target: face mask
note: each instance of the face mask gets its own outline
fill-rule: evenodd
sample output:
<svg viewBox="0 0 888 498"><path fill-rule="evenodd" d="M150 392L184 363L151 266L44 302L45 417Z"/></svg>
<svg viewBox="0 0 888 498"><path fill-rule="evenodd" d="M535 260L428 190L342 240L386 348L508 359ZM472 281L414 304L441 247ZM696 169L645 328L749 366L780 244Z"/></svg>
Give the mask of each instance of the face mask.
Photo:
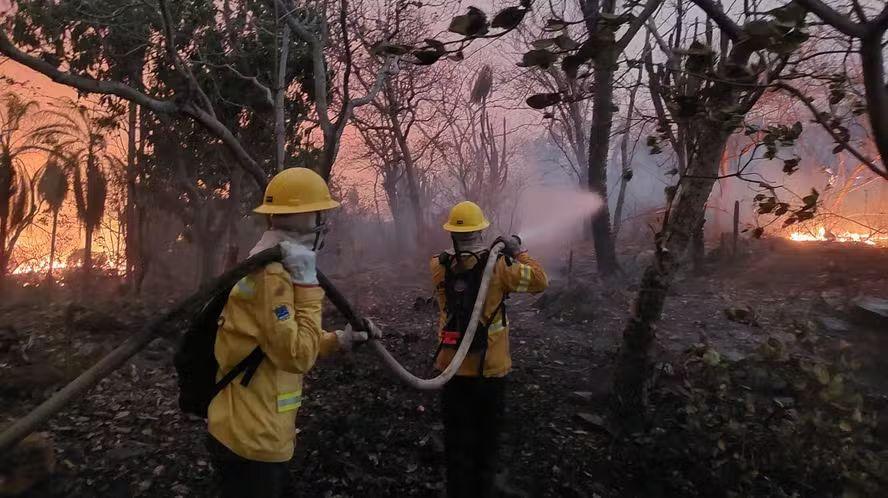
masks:
<svg viewBox="0 0 888 498"><path fill-rule="evenodd" d="M473 233L461 234L454 234L452 238L454 249L458 253L466 252L475 253L480 251L486 249L483 239L483 234L480 232L471 232Z"/></svg>
<svg viewBox="0 0 888 498"><path fill-rule="evenodd" d="M318 251L324 247L326 235L329 229L321 212L315 213L314 222L303 223L293 224L277 223L270 231L278 234L279 238L295 243L307 248L311 248L314 251ZM304 226L310 223L314 226Z"/></svg>

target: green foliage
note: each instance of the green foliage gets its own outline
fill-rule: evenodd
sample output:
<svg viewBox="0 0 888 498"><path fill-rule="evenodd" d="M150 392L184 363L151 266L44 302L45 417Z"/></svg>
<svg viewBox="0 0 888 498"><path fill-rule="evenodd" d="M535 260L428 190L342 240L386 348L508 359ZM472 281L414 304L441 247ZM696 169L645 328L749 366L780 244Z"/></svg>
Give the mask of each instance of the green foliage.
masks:
<svg viewBox="0 0 888 498"><path fill-rule="evenodd" d="M710 47L695 39L691 44L688 49L680 50L676 50L677 54L686 56L685 63L685 68L688 72L701 74L709 72L713 69L716 59L716 53Z"/></svg>
<svg viewBox="0 0 888 498"><path fill-rule="evenodd" d="M229 129L237 130L247 151L269 172L274 170L273 115L266 95L249 80L236 73L252 77L270 87L275 87L280 30L273 10L262 0L246 0L242 2L168 2L178 51L212 101L215 114ZM11 18L13 42L39 56L54 58L70 67L73 72L105 80L122 81L159 98L186 97L191 91L170 60L163 40L161 20L155 5L124 0L83 0L76 2L47 2L40 0L17 1L17 10ZM296 165L307 150L300 125L307 116L309 103L314 99L314 75L307 45L294 35L291 40L284 86L290 90L285 96L288 166ZM192 125L179 122L183 143L192 141L188 134L201 135L192 142L208 150L221 147L215 135ZM105 97L100 100L109 112L108 120L117 121L127 108L117 98ZM168 180L172 174L168 162L159 173ZM383 50L402 51L407 47L390 45ZM157 145L154 135L146 134L152 145ZM114 22L108 22L108 12L114 12Z"/></svg>
<svg viewBox="0 0 888 498"><path fill-rule="evenodd" d="M528 106L535 109L542 109L556 104L562 101L562 97L560 93L545 93L541 94L535 94L526 99Z"/></svg>
<svg viewBox="0 0 888 498"><path fill-rule="evenodd" d="M763 185L770 190L770 195L760 193L755 196L753 200L757 205L757 214L770 214L778 218L788 213L790 214L784 220L783 227L787 227L793 224L813 219L816 214L819 197L819 192L813 188L811 194L803 197L801 205L793 207L788 203L779 201L774 189L766 185Z"/></svg>
<svg viewBox="0 0 888 498"><path fill-rule="evenodd" d="M0 277L5 274L9 257L21 231L31 220L36 210L36 206L32 187L30 183L21 157L39 143L40 139L28 120L29 115L38 107L36 102L24 99L13 93L3 94L0 110Z"/></svg>
<svg viewBox="0 0 888 498"><path fill-rule="evenodd" d="M888 451L874 434L876 415L868 410L854 380L854 372L858 365L838 353L823 351L824 357L788 353L788 347L776 337L770 336L762 343L756 353L737 362L727 359L710 346L698 345L687 352L679 378L665 379L652 393L652 406L656 407L653 425L645 434L631 436L618 449L620 459L631 462L629 472L646 481L646 488L665 495L700 496L810 496L813 490L824 496L881 496L886 490L888 471Z"/></svg>
<svg viewBox="0 0 888 498"><path fill-rule="evenodd" d="M469 38L481 36L485 35L488 31L489 26L486 14L476 7L470 6L466 14L457 16L453 18L449 26L448 31L462 35Z"/></svg>
<svg viewBox="0 0 888 498"><path fill-rule="evenodd" d="M538 67L544 70L549 68L557 59L556 54L545 49L535 49L525 53L522 57L522 61L517 65L520 67Z"/></svg>
<svg viewBox="0 0 888 498"><path fill-rule="evenodd" d="M742 44L748 51L767 50L779 55L789 55L798 49L809 37L807 32L805 19L807 14L806 10L794 2L770 11L772 20L758 19L748 22L742 27L747 36Z"/></svg>
<svg viewBox="0 0 888 498"><path fill-rule="evenodd" d="M47 203L51 211L57 211L61 208L68 191L68 178L60 162L62 159L59 152L55 152L50 155L45 166L38 186L38 190L42 197Z"/></svg>
<svg viewBox="0 0 888 498"><path fill-rule="evenodd" d="M493 19L491 23L491 27L509 30L516 28L523 20L528 10L526 8L519 6L511 6L500 11Z"/></svg>

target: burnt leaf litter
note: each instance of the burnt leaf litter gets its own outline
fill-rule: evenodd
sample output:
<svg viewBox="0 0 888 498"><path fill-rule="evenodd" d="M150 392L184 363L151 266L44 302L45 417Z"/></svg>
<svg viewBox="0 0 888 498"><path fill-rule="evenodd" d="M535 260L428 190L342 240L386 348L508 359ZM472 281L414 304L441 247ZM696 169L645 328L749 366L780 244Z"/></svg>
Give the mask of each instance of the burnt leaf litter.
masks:
<svg viewBox="0 0 888 498"><path fill-rule="evenodd" d="M745 257L731 263L709 262L699 273L685 272L674 287L658 330L648 427L631 434L607 419L608 390L623 324L636 289L632 278L607 286L594 279L594 262L578 248L570 276L564 274L565 262L549 264L554 284L542 295L509 299L514 367L509 383L507 424L498 487L502 496L555 497L656 496L884 496L888 469L888 374L883 367L888 345L888 312L883 298L888 290L888 255L880 249L823 243L804 246L765 240L752 242ZM51 450L25 453L31 464L23 474L2 477L35 481L22 497L210 496L215 490L210 460L204 447L205 421L187 417L178 410L171 340L160 339L53 419L30 439ZM436 394L408 390L390 377L367 349L319 363L305 381L307 397L299 413L297 451L291 466L291 496L322 497L395 496L438 497L443 493L443 433ZM20 416L107 353L158 311L158 307L119 298L85 303L3 304L0 308L0 395L4 425ZM351 275L334 275L334 280L347 281L354 304L386 330L385 345L417 375L433 376L435 305L423 280L392 279L388 268L382 267ZM325 324L330 330L342 321L333 310L326 310ZM54 458L54 474L46 477L40 466Z"/></svg>

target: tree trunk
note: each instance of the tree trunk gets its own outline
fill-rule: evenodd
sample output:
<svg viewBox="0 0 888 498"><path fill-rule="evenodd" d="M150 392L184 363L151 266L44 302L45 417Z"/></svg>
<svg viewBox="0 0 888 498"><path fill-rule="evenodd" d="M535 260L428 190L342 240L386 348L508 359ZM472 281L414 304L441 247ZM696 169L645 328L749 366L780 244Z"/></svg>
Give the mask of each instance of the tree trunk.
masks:
<svg viewBox="0 0 888 498"><path fill-rule="evenodd" d="M620 186L613 217L613 223L612 236L615 242L621 227L626 190L631 177L631 163L628 152L629 131L632 113L630 108L625 129L621 141L620 147L621 165L621 171ZM631 99L630 97L630 106L634 105L634 91Z"/></svg>
<svg viewBox="0 0 888 498"><path fill-rule="evenodd" d="M602 54L602 59L597 62L594 71L594 83L595 93L593 101L593 114L589 137L588 186L590 191L602 197L603 207L590 219L599 274L606 277L619 270L611 230L607 190L607 161L613 117L613 100L614 54Z"/></svg>
<svg viewBox="0 0 888 498"><path fill-rule="evenodd" d="M286 148L285 109L286 81L287 65L290 41L290 28L283 22L282 35L282 39L280 47L280 54L277 66L277 78L274 97L275 127L275 160L276 170L279 172L285 168Z"/></svg>
<svg viewBox="0 0 888 498"><path fill-rule="evenodd" d="M614 217L613 238L616 239L621 228L624 204L625 202L625 196L629 181L627 169L625 165L624 165L621 178L620 187L614 213Z"/></svg>
<svg viewBox="0 0 888 498"><path fill-rule="evenodd" d="M615 245L621 227L622 219L622 215L626 192L628 184L632 177L631 162L632 158L629 153L629 147L630 131L633 117L637 91L641 84L643 76L643 67L639 64L637 78L635 84L630 90L628 106L626 113L626 120L620 144L621 167L620 188L615 208L614 217L613 237ZM632 156L634 156L634 147Z"/></svg>
<svg viewBox="0 0 888 498"><path fill-rule="evenodd" d="M198 287L212 279L215 271L216 241L206 234L201 234L196 244L197 250L197 266L199 270L198 281Z"/></svg>
<svg viewBox="0 0 888 498"><path fill-rule="evenodd" d="M85 243L83 263L82 273L83 275L83 288L88 291L90 288L92 273L93 260L92 259L92 239L94 228L90 224L85 224Z"/></svg>
<svg viewBox="0 0 888 498"><path fill-rule="evenodd" d="M54 265L57 235L57 229L59 209L54 209L53 214L51 232L51 242L50 249L49 266L47 276L47 284L50 288L54 285L53 274L53 269Z"/></svg>
<svg viewBox="0 0 888 498"><path fill-rule="evenodd" d="M692 242L692 263L694 272L697 273L702 271L705 253L705 234L704 230L705 220L705 213L704 216L700 221L694 231Z"/></svg>
<svg viewBox="0 0 888 498"><path fill-rule="evenodd" d="M738 254L739 225L740 212L740 208L739 201L735 201L734 205L733 220L732 247L732 257L737 258Z"/></svg>
<svg viewBox="0 0 888 498"><path fill-rule="evenodd" d="M0 213L0 290L2 290L7 276L9 255L7 253L6 247L8 234L7 233L6 219L4 214Z"/></svg>
<svg viewBox="0 0 888 498"><path fill-rule="evenodd" d="M321 153L320 161L318 161L316 171L323 177L325 181L329 182L332 169L338 149L338 140L335 140L332 130L330 133L324 132L324 144Z"/></svg>
<svg viewBox="0 0 888 498"><path fill-rule="evenodd" d="M882 160L885 170L888 170L888 88L885 81L884 56L882 41L884 30L873 33L861 39L860 53L867 108L874 139Z"/></svg>
<svg viewBox="0 0 888 498"><path fill-rule="evenodd" d="M136 132L138 120L138 106L130 101L128 112L128 129L126 175L125 228L125 238L126 280L130 287L130 292L136 292L137 288L136 283L140 279L137 273L141 271L140 256L141 252L140 239L138 202L136 191L137 168L136 159L137 150L136 139Z"/></svg>
<svg viewBox="0 0 888 498"><path fill-rule="evenodd" d="M648 380L651 372L649 357L650 348L655 338L655 323L660 319L668 290L696 229L704 216L706 203L716 180L721 157L730 133L723 131L721 123L704 123L699 132L699 149L688 166L688 175L682 178L677 196L671 204L663 230L657 237L657 248L654 261L644 272L633 309L623 332L623 340L614 380L612 416L627 428L639 428L644 420L647 403Z"/></svg>
<svg viewBox="0 0 888 498"><path fill-rule="evenodd" d="M388 109L389 119L391 123L394 136L404 164L408 187L408 197L412 208L417 240L422 237L424 230L424 215L420 198L419 186L417 180L414 159L408 141L401 127L400 118L398 114L399 110L394 103L397 102L390 80L386 80L384 89L389 104Z"/></svg>

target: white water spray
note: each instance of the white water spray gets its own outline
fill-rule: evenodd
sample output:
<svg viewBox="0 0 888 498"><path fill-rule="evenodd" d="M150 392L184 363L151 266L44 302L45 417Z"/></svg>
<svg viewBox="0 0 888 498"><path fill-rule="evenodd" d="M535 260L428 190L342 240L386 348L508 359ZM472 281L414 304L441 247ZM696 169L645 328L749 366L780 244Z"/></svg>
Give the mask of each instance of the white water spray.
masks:
<svg viewBox="0 0 888 498"><path fill-rule="evenodd" d="M565 244L581 233L583 224L604 205L601 198L598 194L568 188L536 187L522 193L515 217L519 224L516 231L525 243L534 247L541 247Z"/></svg>

